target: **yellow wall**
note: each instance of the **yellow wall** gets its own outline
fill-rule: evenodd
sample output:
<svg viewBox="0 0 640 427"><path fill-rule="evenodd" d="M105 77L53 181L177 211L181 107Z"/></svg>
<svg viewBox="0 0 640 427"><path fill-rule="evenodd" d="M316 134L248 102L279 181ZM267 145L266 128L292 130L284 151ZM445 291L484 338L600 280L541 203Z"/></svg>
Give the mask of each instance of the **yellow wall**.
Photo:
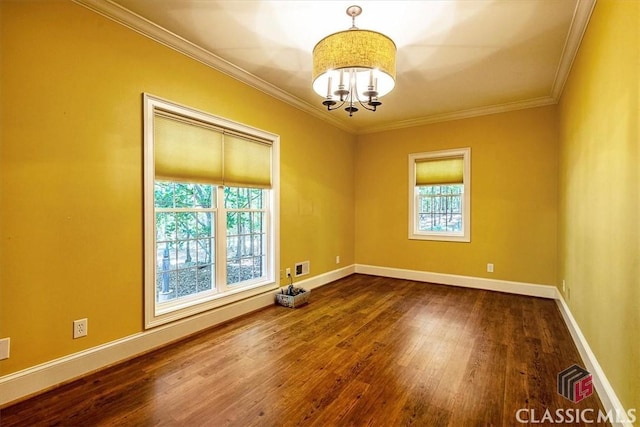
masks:
<svg viewBox="0 0 640 427"><path fill-rule="evenodd" d="M357 143L356 170L356 261L361 264L542 284L556 285L557 161L557 131L554 107L543 107L360 136ZM408 154L461 147L471 147L471 243L408 240ZM487 273L487 263L494 263L495 273Z"/></svg>
<svg viewBox="0 0 640 427"><path fill-rule="evenodd" d="M312 276L354 263L354 194L352 166L355 154L355 137L346 133L144 37L85 8L68 1L41 2L1 2L1 84L0 285L0 337L11 337L11 358L0 362L0 374L6 374L139 332L143 326L142 95L143 91L281 135L281 268L290 267L297 261L310 260ZM78 341L71 338L73 319L89 318L89 336ZM341 266L335 266L335 255L341 255Z"/></svg>
<svg viewBox="0 0 640 427"><path fill-rule="evenodd" d="M598 0L560 102L559 257L559 280L565 279L570 291L564 294L574 316L618 396L626 408L640 408L640 173L640 129L640 1L608 1Z"/></svg>
<svg viewBox="0 0 640 427"><path fill-rule="evenodd" d="M296 261L311 260L312 276L355 263L553 285L565 278L571 292L565 297L624 406L640 408L640 339L639 202L639 54L640 2L599 0L559 107L544 107L366 135L356 138L71 2L0 2L1 59L0 96L0 336L12 338L11 358L0 362L0 376L142 331L142 91L281 135L281 268L292 267ZM456 243L407 240L408 196L407 157L408 153L468 146L472 148L472 243ZM71 320L89 317L89 337L71 340ZM493 275L485 271L488 262L496 264ZM335 265L335 255L341 255L341 265Z"/></svg>

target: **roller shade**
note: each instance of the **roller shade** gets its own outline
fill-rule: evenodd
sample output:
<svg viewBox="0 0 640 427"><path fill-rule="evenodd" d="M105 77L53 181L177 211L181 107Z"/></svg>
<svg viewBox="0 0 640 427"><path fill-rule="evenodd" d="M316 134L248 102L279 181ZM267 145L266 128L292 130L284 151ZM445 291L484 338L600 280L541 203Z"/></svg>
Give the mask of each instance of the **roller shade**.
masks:
<svg viewBox="0 0 640 427"><path fill-rule="evenodd" d="M154 120L154 154L155 174L157 179L163 179L215 184L223 184L222 133L214 128L210 128L188 121L181 120L177 118L155 115Z"/></svg>
<svg viewBox="0 0 640 427"><path fill-rule="evenodd" d="M237 186L257 188L271 188L271 145L257 141L248 139L235 134L225 133L224 138L224 184L227 186Z"/></svg>
<svg viewBox="0 0 640 427"><path fill-rule="evenodd" d="M464 161L463 157L451 157L453 158L424 159L416 160L415 169L415 186L446 184L463 184Z"/></svg>
<svg viewBox="0 0 640 427"><path fill-rule="evenodd" d="M272 147L270 141L265 141L184 117L178 116L163 112L157 112L154 116L154 162L156 179L205 183L220 185L259 188L271 188L271 154Z"/></svg>

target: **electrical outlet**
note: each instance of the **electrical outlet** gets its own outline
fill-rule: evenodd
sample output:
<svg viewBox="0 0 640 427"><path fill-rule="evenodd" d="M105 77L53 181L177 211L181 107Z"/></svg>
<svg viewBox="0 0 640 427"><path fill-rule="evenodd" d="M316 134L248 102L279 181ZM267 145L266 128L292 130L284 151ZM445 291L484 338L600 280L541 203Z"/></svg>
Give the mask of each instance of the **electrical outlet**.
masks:
<svg viewBox="0 0 640 427"><path fill-rule="evenodd" d="M73 337L74 339L86 336L88 333L88 321L86 318L82 319L81 319L73 321Z"/></svg>
<svg viewBox="0 0 640 427"><path fill-rule="evenodd" d="M340 255L336 256L336 264L340 264L340 256L338 256Z"/></svg>
<svg viewBox="0 0 640 427"><path fill-rule="evenodd" d="M291 277L291 270L290 268L286 268L286 276L287 278Z"/></svg>
<svg viewBox="0 0 640 427"><path fill-rule="evenodd" d="M0 339L0 360L8 359L10 354L10 338L6 338Z"/></svg>
<svg viewBox="0 0 640 427"><path fill-rule="evenodd" d="M492 263L488 263L487 266L487 272L492 273L494 272L494 265Z"/></svg>
<svg viewBox="0 0 640 427"><path fill-rule="evenodd" d="M562 281L562 291L565 292L566 292L566 283L564 279Z"/></svg>

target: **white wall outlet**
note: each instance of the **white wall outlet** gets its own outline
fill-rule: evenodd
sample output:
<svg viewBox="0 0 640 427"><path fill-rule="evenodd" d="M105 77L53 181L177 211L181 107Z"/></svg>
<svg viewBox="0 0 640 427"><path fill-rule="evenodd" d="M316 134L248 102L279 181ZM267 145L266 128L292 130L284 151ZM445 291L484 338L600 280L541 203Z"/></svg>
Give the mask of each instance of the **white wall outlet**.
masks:
<svg viewBox="0 0 640 427"><path fill-rule="evenodd" d="M488 263L487 266L487 272L492 273L494 272L494 264L492 263Z"/></svg>
<svg viewBox="0 0 640 427"><path fill-rule="evenodd" d="M564 279L562 281L562 291L565 292L566 292L566 283Z"/></svg>
<svg viewBox="0 0 640 427"><path fill-rule="evenodd" d="M81 319L73 321L73 338L75 339L86 336L88 333L88 322L87 318L83 318L85 319Z"/></svg>
<svg viewBox="0 0 640 427"><path fill-rule="evenodd" d="M290 268L286 268L286 278L292 277L291 276L291 270Z"/></svg>
<svg viewBox="0 0 640 427"><path fill-rule="evenodd" d="M0 339L0 360L8 359L10 355L10 338L8 337L6 338Z"/></svg>
<svg viewBox="0 0 640 427"><path fill-rule="evenodd" d="M338 256L340 255L336 256L336 264L340 264L340 256Z"/></svg>

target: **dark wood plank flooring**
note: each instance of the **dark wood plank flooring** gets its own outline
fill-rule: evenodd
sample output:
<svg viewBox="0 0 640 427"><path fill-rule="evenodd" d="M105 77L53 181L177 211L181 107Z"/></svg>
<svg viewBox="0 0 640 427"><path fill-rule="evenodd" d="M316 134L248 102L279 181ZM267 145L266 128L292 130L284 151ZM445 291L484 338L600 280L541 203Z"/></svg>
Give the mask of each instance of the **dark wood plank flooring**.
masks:
<svg viewBox="0 0 640 427"><path fill-rule="evenodd" d="M234 320L161 349L78 380L0 411L1 426L59 425L64 426L142 426L146 425L223 426L509 426L518 424L515 416L517 409L530 409L539 420L546 409L601 409L600 402L595 394L574 405L556 392L556 373L575 363L583 365L554 301L478 290L361 275L354 275L312 291L310 304L297 309L273 306Z"/></svg>

